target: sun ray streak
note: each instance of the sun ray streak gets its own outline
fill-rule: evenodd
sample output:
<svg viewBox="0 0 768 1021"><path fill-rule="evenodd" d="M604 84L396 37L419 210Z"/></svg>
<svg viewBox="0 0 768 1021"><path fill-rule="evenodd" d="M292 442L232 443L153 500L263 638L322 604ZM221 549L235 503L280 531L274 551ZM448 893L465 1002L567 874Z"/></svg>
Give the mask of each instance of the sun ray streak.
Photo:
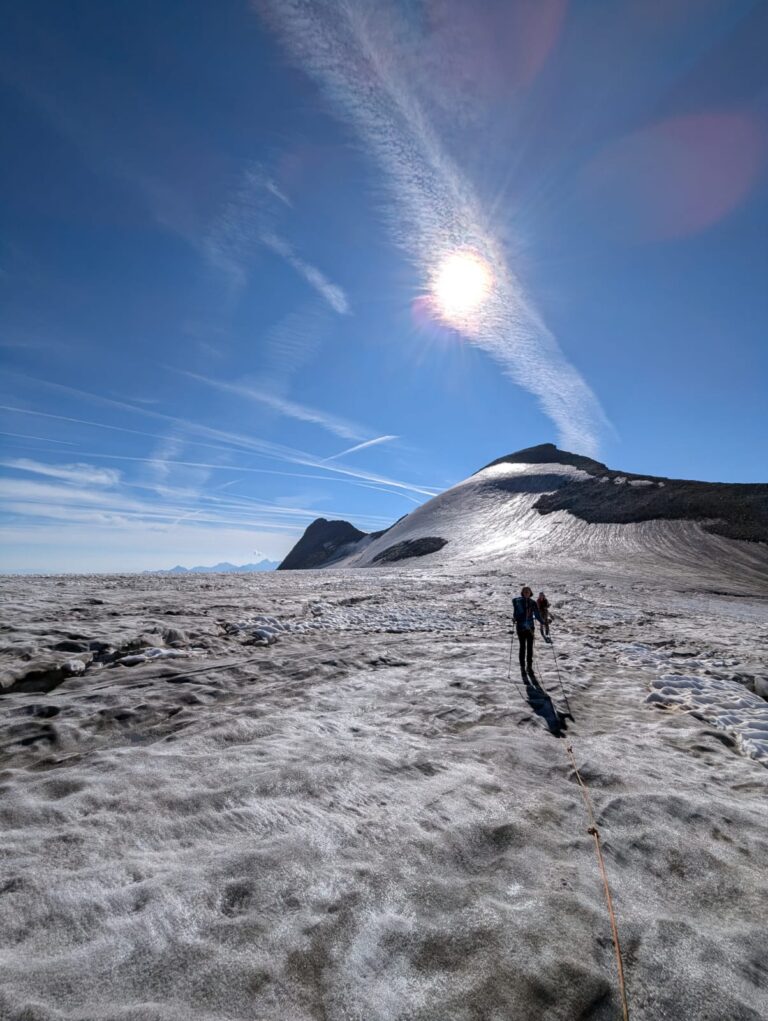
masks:
<svg viewBox="0 0 768 1021"><path fill-rule="evenodd" d="M264 0L259 6L267 21L283 39L299 65L313 74L338 110L351 121L383 171L391 194L396 236L427 280L453 252L470 249L491 267L495 284L474 316L462 318L461 331L499 364L503 373L536 396L546 414L556 423L561 445L596 455L601 434L610 427L598 400L578 371L570 364L508 264L503 245L488 227L488 217L471 182L455 163L431 122L428 98L420 95L408 71L402 8L392 2L381 4L372 0Z"/></svg>

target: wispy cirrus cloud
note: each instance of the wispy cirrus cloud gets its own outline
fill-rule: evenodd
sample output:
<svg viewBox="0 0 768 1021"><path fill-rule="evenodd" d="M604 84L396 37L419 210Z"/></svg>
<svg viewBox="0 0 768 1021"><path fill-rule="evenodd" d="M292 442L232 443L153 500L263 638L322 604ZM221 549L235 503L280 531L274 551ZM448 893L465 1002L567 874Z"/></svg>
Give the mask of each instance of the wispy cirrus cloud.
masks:
<svg viewBox="0 0 768 1021"><path fill-rule="evenodd" d="M319 480L329 482L336 481L362 485L369 489L372 482L382 491L392 493L392 490L418 494L425 497L432 497L440 491L435 488L412 484L377 474L355 469L328 464L321 459L296 451L294 457L284 459L290 463L335 473L337 477L313 474L281 471L236 463L219 464L186 460L168 460L167 464L181 467L205 469L212 471L234 471L252 474L265 474L295 478ZM156 458L123 455L99 452L86 452L84 456L152 465L156 463Z"/></svg>
<svg viewBox="0 0 768 1021"><path fill-rule="evenodd" d="M19 406L0 404L0 410L13 414L44 418L48 420L82 426L99 431L113 432L165 441L166 434L143 430L72 416L67 416ZM38 384L59 389L68 394L73 394L99 404L104 404L178 424L189 428L198 435L211 435L206 427L177 418L130 405L124 401L120 401L42 380L33 380ZM196 438L195 445L225 452L241 453L243 449L248 449L247 444L238 442L239 438L233 434L213 430L218 442L210 442ZM40 437L46 442L69 442L55 440L51 441ZM14 433L3 433L10 436L21 435Z"/></svg>
<svg viewBox="0 0 768 1021"><path fill-rule="evenodd" d="M136 81L127 86L113 66L107 75L96 60L82 68L89 82L98 84L84 95L71 89L71 82L61 78L60 71L70 56L62 39L56 39L49 53L27 53L3 62L0 77L22 91L28 101L50 121L57 131L79 150L93 168L123 183L138 195L158 225L179 237L206 261L222 271L236 290L246 283L254 253L265 246L280 256L340 315L351 310L344 290L279 235L277 209L292 211L294 204L265 169L257 164L247 165L233 194L225 198L219 215L206 225L195 190L183 181L196 176L178 173L172 177L160 170L160 161L154 160L155 148L149 141L157 133L170 134L181 158L194 156L197 162L208 161L211 173L220 170L216 155L212 154L207 140L187 138L188 122L181 123L174 111L157 108L157 95L144 90L145 102L125 104L124 95L136 95ZM37 347L54 345L0 341L0 346ZM77 53L78 64L82 64L83 53Z"/></svg>
<svg viewBox="0 0 768 1021"><path fill-rule="evenodd" d="M2 466L29 473L41 475L81 485L104 487L115 486L121 481L121 473L115 469L100 467L82 463L68 464L51 464L24 458L17 458L0 462Z"/></svg>
<svg viewBox="0 0 768 1021"><path fill-rule="evenodd" d="M328 431L344 439L360 439L365 436L365 431L362 427L326 412L282 397L264 388L242 383L234 383L215 379L185 370L175 370L186 377L223 392L231 393L260 404L282 415L296 420L319 425Z"/></svg>
<svg viewBox="0 0 768 1021"><path fill-rule="evenodd" d="M137 509L137 502L125 499L124 494L98 489L90 489L75 485L69 485L54 481L42 482L34 480L5 477L0 488L0 499L4 503L13 500L39 504L43 509L58 504L66 505L70 504L92 506L124 511Z"/></svg>
<svg viewBox="0 0 768 1021"><path fill-rule="evenodd" d="M324 465L320 459L305 452L218 430L204 440L189 436L188 446L214 449L222 458L219 462L178 456L182 447L167 442L164 434L110 425L112 430L161 440L143 456L76 449L77 461L62 463L26 457L7 458L0 463L0 514L3 518L0 563L3 569L125 570L227 559L239 563L249 560L255 547L266 550L271 558L281 558L295 541L296 534L317 516L317 491L306 493L306 502L293 495L264 499L232 491L243 479L265 475L373 488L416 504L435 491L401 481L338 465ZM340 504L325 509L333 517L353 518L364 529L377 530L392 523L392 515L364 514ZM119 402L122 410L155 419L182 431L195 424ZM99 430L107 424L26 409L16 411ZM251 463L255 455L283 462L289 467L264 467ZM76 397L112 406L112 400L80 391ZM111 463L109 468L93 464L94 460ZM223 475L225 482L207 483ZM191 477L199 484L187 485Z"/></svg>
<svg viewBox="0 0 768 1021"><path fill-rule="evenodd" d="M289 197L277 186L273 180L268 178L265 183L266 190L274 196L287 207L293 209L293 204Z"/></svg>
<svg viewBox="0 0 768 1021"><path fill-rule="evenodd" d="M7 476L0 488L0 511L36 519L68 521L99 521L113 524L117 520L143 520L154 525L175 524L193 515L199 522L211 525L234 525L245 527L295 528L314 519L316 512L313 508L290 506L245 496L223 497L214 492L202 492L191 497L184 491L168 494L166 499L155 501L133 495L130 490L149 488L128 483L120 489L109 491L90 489L61 482L43 482ZM373 528L389 523L389 519L372 514L365 519ZM341 508L336 514L349 514Z"/></svg>
<svg viewBox="0 0 768 1021"><path fill-rule="evenodd" d="M265 246L283 258L298 274L304 278L337 313L343 315L350 313L350 305L345 292L341 287L333 283L317 268L296 254L292 247L283 238L271 233L262 234L262 240Z"/></svg>
<svg viewBox="0 0 768 1021"><path fill-rule="evenodd" d="M268 546L272 556L282 556L295 540L295 533L316 517L316 509L297 500L265 500L223 491L240 479L203 489L163 485L161 493L154 482L128 481L121 471L85 463L61 464L23 458L7 458L0 465L6 472L0 483L0 515L4 516L0 559L3 569L32 567L50 569L49 554L57 566L80 570L95 566L88 561L95 550L101 550L102 566L115 567L113 556L122 546L135 563L122 562L125 567L167 566L191 556L199 562L202 548L219 549L234 541L241 552L229 556L238 562L248 558L255 546ZM221 466L184 462L169 458L162 461L162 468L177 475L179 469L207 472ZM365 528L378 529L390 522L386 517L356 515ZM148 466L153 472L158 468L157 453L148 458L117 457L124 462ZM157 554L172 559L168 563L148 560L155 536L163 536ZM352 513L341 508L331 513L347 517ZM189 553L195 548L190 536L198 538L197 552Z"/></svg>
<svg viewBox="0 0 768 1021"><path fill-rule="evenodd" d="M300 255L278 230L278 202L282 212L293 207L291 201L260 166L251 166L243 173L239 186L209 230L204 247L210 261L227 275L235 288L242 288L247 281L250 264L259 248L266 248L284 260L337 314L344 315L350 313L350 303L345 291L317 267Z"/></svg>
<svg viewBox="0 0 768 1021"><path fill-rule="evenodd" d="M306 303L294 308L261 335L259 355L260 379L274 391L282 392L288 387L295 374L306 365L317 352L333 325L333 317L326 304L315 298Z"/></svg>
<svg viewBox="0 0 768 1021"><path fill-rule="evenodd" d="M210 469L185 467L179 463L188 443L180 430L173 428L164 437L160 438L148 461L149 477L148 486L160 497L164 498L183 492L190 497L195 497L201 492L210 476Z"/></svg>
<svg viewBox="0 0 768 1021"><path fill-rule="evenodd" d="M74 441L63 440L56 438L35 435L8 431L0 431L0 435L12 438L29 440L55 444L60 445L75 446Z"/></svg>
<svg viewBox="0 0 768 1021"><path fill-rule="evenodd" d="M579 372L570 364L509 264L502 243L489 227L490 212L484 208L475 187L450 154L446 141L438 134L432 114L434 98L419 86L412 64L414 25L402 4L369 0L260 0L255 6L286 44L298 63L315 77L341 114L352 123L383 172L391 195L395 234L422 274L426 284L443 258L459 249L471 249L493 269L493 290L482 308L461 330L469 340L494 358L506 375L536 396L546 414L554 421L562 444L586 452L597 452L600 434L609 426L599 402Z"/></svg>
<svg viewBox="0 0 768 1021"><path fill-rule="evenodd" d="M399 491L430 497L439 492L436 488L395 479L358 469L327 462L318 456L298 449L264 440L254 436L216 428L146 407L137 406L62 384L15 374L18 378L77 399L127 412L181 429L198 445L235 457L246 452L290 464L317 469L338 476L351 483L373 483ZM116 432L165 439L165 434L141 430L9 405L0 405L0 409L25 415L35 415L48 419L63 421ZM191 461L177 462L188 466L218 470L230 466L241 471L278 474L274 469L247 467L231 459L225 464L200 463ZM146 458L133 458L114 455L116 460L152 461ZM83 456L111 456L93 452Z"/></svg>

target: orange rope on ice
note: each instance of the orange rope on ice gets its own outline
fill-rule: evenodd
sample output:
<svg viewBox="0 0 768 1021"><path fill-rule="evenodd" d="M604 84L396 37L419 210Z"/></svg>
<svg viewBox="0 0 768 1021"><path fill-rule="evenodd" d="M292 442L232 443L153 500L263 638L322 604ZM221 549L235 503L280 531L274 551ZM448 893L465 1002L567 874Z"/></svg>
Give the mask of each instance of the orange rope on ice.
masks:
<svg viewBox="0 0 768 1021"><path fill-rule="evenodd" d="M600 837L588 788L581 776L578 769L573 751L572 745L568 744L566 750L571 760L574 772L581 789L582 795L591 825L587 831L594 839L598 861L602 877L610 921L616 957L623 1016L624 1021L629 1021L629 1014L622 958L617 924L601 846Z"/></svg>
<svg viewBox="0 0 768 1021"><path fill-rule="evenodd" d="M620 993L622 1004L622 1013L623 1021L629 1021L629 1012L620 943L613 902L602 852L600 836L588 787L579 772L571 743L565 746L581 791L590 823L587 832L593 837L600 870L603 882L605 895L609 916L616 958ZM511 680L512 668L513 642L512 637L510 648L510 656L508 676ZM567 697L560 681L561 687L567 705ZM568 705L569 715L573 718Z"/></svg>

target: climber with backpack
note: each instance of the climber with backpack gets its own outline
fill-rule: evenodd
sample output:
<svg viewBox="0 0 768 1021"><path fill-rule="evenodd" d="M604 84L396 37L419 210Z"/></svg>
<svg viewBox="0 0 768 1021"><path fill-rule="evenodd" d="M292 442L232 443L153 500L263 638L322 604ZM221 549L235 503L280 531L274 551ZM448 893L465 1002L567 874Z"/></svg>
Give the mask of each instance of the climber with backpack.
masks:
<svg viewBox="0 0 768 1021"><path fill-rule="evenodd" d="M543 591L539 593L536 601L541 620L540 627L541 635L545 642L551 645L551 640L549 636L549 627L552 620L553 619L549 611L549 601Z"/></svg>
<svg viewBox="0 0 768 1021"><path fill-rule="evenodd" d="M535 621L543 626L543 620L537 603L533 598L533 593L531 587L525 586L521 589L521 594L513 599L513 608L515 628L519 643L519 660L521 672L524 680L528 674L533 676L533 653L535 633Z"/></svg>

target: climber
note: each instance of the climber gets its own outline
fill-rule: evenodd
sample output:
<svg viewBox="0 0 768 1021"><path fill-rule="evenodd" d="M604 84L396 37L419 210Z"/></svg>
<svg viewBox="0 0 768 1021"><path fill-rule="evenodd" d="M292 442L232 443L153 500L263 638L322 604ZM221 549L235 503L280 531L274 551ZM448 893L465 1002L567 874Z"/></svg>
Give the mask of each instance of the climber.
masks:
<svg viewBox="0 0 768 1021"><path fill-rule="evenodd" d="M521 595L513 599L514 618L517 636L519 640L519 658L521 673L525 679L526 675L533 675L533 651L535 632L535 621L543 624L542 617L530 587L524 586L521 590Z"/></svg>
<svg viewBox="0 0 768 1021"><path fill-rule="evenodd" d="M536 600L541 620L540 627L542 638L548 643L551 641L549 637L549 628L552 618L549 609L549 602L544 592L540 592Z"/></svg>

